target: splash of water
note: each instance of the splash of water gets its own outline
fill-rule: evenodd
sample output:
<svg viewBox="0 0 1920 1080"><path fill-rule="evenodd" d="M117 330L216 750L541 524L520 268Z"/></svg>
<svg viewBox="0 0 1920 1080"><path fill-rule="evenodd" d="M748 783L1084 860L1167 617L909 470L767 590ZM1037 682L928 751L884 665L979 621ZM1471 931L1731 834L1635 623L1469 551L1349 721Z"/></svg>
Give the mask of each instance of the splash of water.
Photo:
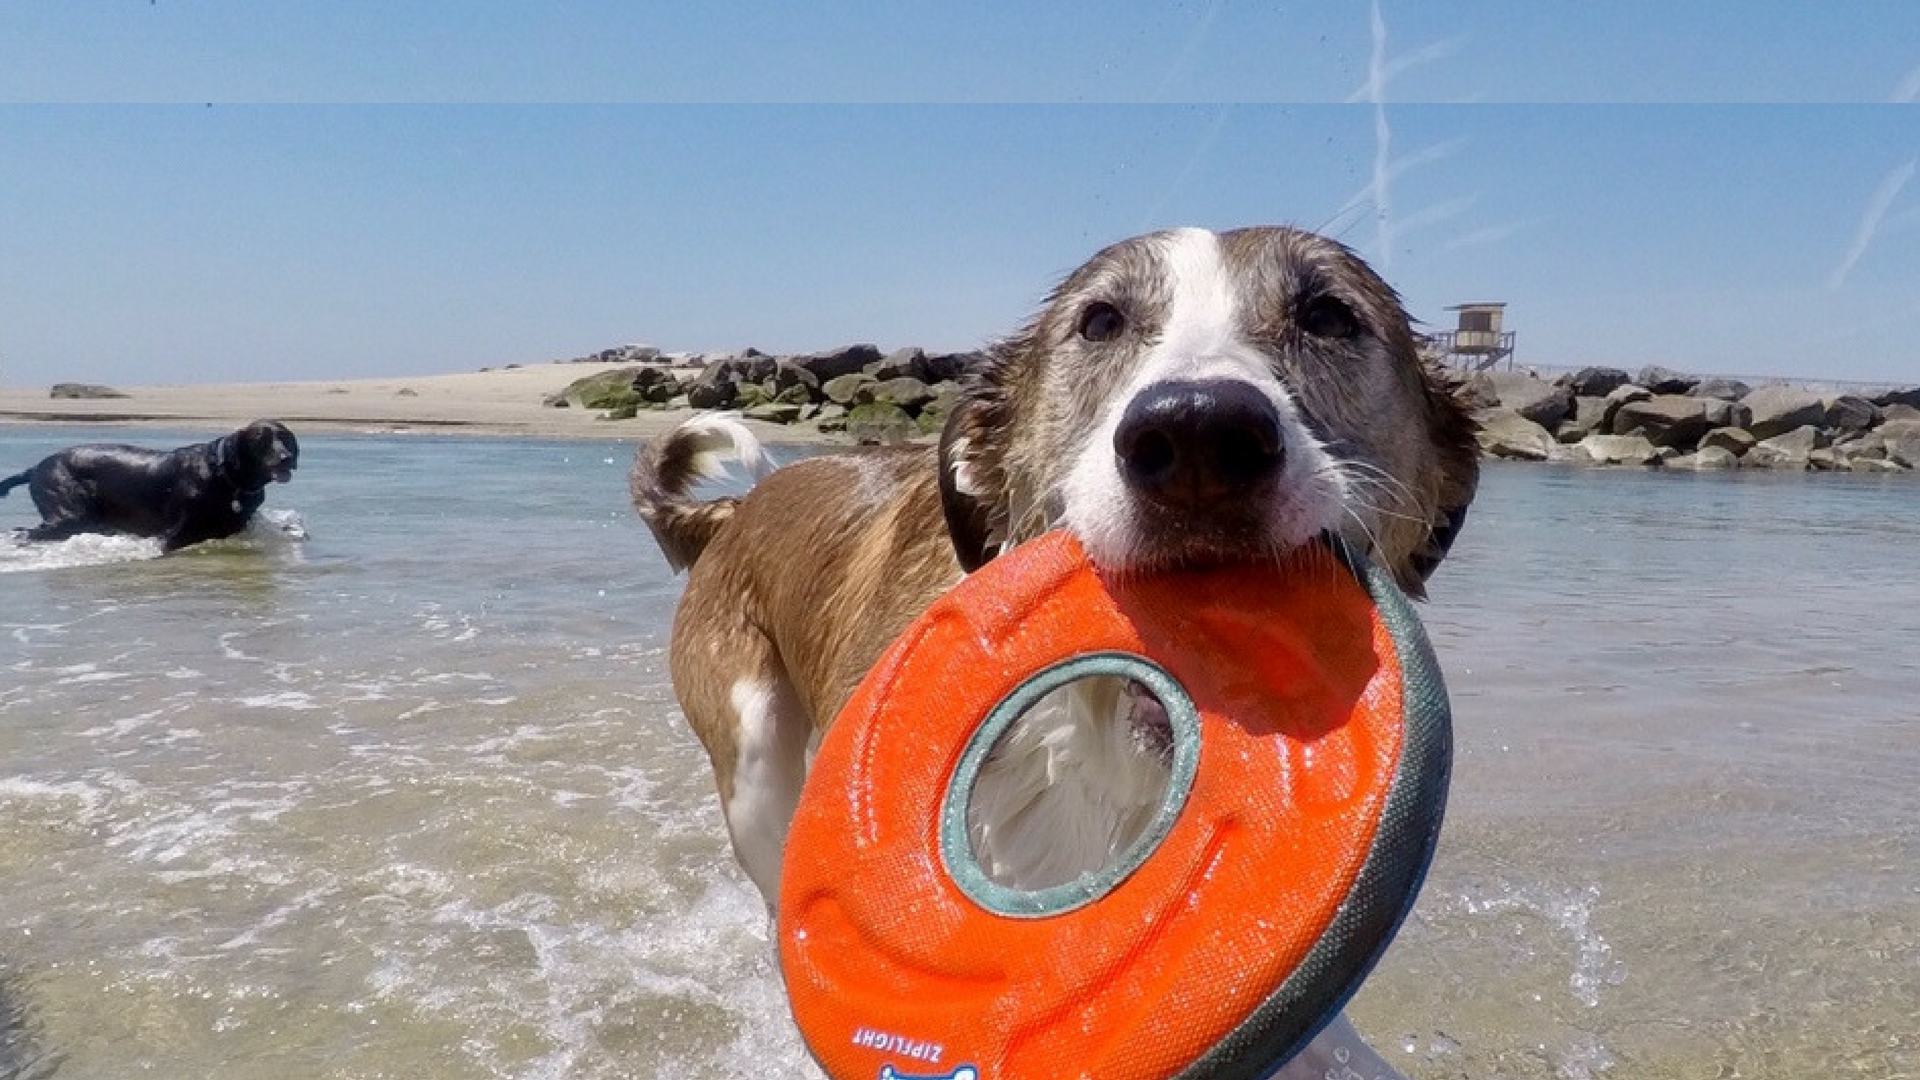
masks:
<svg viewBox="0 0 1920 1080"><path fill-rule="evenodd" d="M165 553L160 539L120 535L84 534L57 541L29 541L16 531L0 532L0 573L54 570L141 561L159 558ZM262 509L235 538L214 543L251 545L267 549L304 541L309 535L303 518L296 509Z"/></svg>
<svg viewBox="0 0 1920 1080"><path fill-rule="evenodd" d="M1600 896L1597 886L1568 891L1544 885L1498 886L1489 897L1464 896L1459 899L1459 909L1470 915L1522 914L1542 920L1567 941L1574 951L1574 965L1569 977L1569 989L1576 1001L1589 1008L1598 1006L1602 990L1624 980L1624 968L1613 958L1611 946L1594 926L1594 914Z"/></svg>
<svg viewBox="0 0 1920 1080"><path fill-rule="evenodd" d="M162 553L160 540L126 536L82 535L58 541L27 541L15 533L0 534L0 573L49 570L137 561L159 557Z"/></svg>

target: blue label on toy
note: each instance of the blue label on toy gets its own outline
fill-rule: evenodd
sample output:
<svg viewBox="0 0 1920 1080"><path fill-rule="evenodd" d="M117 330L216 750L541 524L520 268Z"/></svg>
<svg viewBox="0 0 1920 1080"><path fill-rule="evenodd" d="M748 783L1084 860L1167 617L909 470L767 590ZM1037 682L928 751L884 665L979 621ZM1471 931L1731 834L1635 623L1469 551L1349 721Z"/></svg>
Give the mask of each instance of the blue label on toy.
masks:
<svg viewBox="0 0 1920 1080"><path fill-rule="evenodd" d="M882 1066L877 1080L978 1080L978 1071L973 1065L962 1065L947 1073L935 1074L909 1074L897 1072L891 1064Z"/></svg>

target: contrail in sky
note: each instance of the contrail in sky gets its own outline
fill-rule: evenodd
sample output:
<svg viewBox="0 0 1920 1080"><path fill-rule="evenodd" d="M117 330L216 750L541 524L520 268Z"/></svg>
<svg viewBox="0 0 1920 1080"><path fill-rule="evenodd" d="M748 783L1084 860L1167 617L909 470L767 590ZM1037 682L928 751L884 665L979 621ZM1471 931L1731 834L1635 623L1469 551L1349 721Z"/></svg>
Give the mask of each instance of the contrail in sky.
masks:
<svg viewBox="0 0 1920 1080"><path fill-rule="evenodd" d="M1349 103L1366 102L1373 106L1375 151L1369 185L1336 214L1336 219L1360 204L1371 200L1375 225L1374 260L1381 273L1390 272L1394 247L1404 223L1394 220L1392 186L1394 179L1409 168L1450 154L1458 144L1458 140L1428 149L1396 163L1392 157L1392 132L1386 112L1388 82L1409 69L1453 53L1466 38L1465 34L1445 39L1389 61L1387 54L1387 28L1379 0L1370 0L1371 49L1366 83L1347 98ZM1446 208L1435 208L1434 216L1445 215Z"/></svg>
<svg viewBox="0 0 1920 1080"><path fill-rule="evenodd" d="M1414 167L1449 158L1467 141L1463 138L1456 138L1435 145L1387 164L1384 175L1388 185ZM1345 202L1333 216L1333 220L1337 221L1372 202L1375 189L1379 182L1378 178L1372 179Z"/></svg>
<svg viewBox="0 0 1920 1080"><path fill-rule="evenodd" d="M1870 199L1862 214L1851 244L1842 260L1829 277L1827 286L1831 290L1838 290L1844 283L1846 278L1880 231L1883 219L1895 200L1920 167L1920 159L1912 159L1895 169L1883 180Z"/></svg>
<svg viewBox="0 0 1920 1080"><path fill-rule="evenodd" d="M1378 0L1370 0L1370 24L1372 43L1367 84L1364 89L1374 111L1375 150L1372 181L1376 234L1377 258L1381 274L1390 273L1393 245L1390 187L1392 170L1390 154L1391 134L1385 106L1387 76L1385 54L1387 30Z"/></svg>
<svg viewBox="0 0 1920 1080"><path fill-rule="evenodd" d="M1913 103L1920 98L1920 66L1916 66L1906 74L1896 86L1889 100L1893 104Z"/></svg>
<svg viewBox="0 0 1920 1080"><path fill-rule="evenodd" d="M1166 191L1147 214L1138 232L1160 225L1160 216L1210 154L1229 118L1233 108L1230 103L1218 107L1211 122L1193 151Z"/></svg>
<svg viewBox="0 0 1920 1080"><path fill-rule="evenodd" d="M1397 223L1396 231L1402 234L1456 218L1470 210L1479 201L1480 193L1453 198L1404 215Z"/></svg>
<svg viewBox="0 0 1920 1080"><path fill-rule="evenodd" d="M1473 246L1497 243L1525 229L1549 220L1546 216L1536 216L1467 232L1454 237L1443 246L1442 250L1449 251Z"/></svg>
<svg viewBox="0 0 1920 1080"><path fill-rule="evenodd" d="M1213 0L1196 26L1189 34L1183 47L1172 64L1167 69L1160 80L1151 100L1157 102L1164 101L1174 79L1188 68L1206 37L1218 13L1221 0Z"/></svg>
<svg viewBox="0 0 1920 1080"><path fill-rule="evenodd" d="M1378 81L1382 85L1408 70L1424 63L1443 58L1453 53L1469 38L1463 34L1436 42L1386 63L1379 71ZM1368 83L1357 89L1346 99L1347 103L1356 103L1372 100L1371 94L1375 81L1371 72ZM1381 36L1375 40L1379 46L1384 47L1384 26L1376 22L1376 31Z"/></svg>

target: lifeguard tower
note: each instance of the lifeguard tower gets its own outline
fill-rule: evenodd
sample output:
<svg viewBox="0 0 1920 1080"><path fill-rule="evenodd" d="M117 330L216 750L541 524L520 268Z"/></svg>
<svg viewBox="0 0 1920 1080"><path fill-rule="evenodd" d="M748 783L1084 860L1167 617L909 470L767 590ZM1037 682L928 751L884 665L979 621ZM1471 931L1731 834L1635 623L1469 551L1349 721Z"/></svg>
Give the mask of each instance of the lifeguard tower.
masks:
<svg viewBox="0 0 1920 1080"><path fill-rule="evenodd" d="M1504 360L1510 369L1515 348L1515 332L1503 329L1504 302L1458 304L1447 309L1458 313L1457 329L1433 334L1431 340L1434 348L1443 353L1449 365L1483 372L1494 367Z"/></svg>

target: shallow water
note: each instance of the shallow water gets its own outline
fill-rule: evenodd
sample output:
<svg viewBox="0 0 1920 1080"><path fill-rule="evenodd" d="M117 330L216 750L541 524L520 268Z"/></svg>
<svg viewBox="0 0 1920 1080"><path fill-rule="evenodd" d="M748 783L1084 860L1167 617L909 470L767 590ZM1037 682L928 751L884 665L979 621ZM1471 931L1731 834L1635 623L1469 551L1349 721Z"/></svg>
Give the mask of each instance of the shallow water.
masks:
<svg viewBox="0 0 1920 1080"><path fill-rule="evenodd" d="M662 647L677 587L624 502L625 446L312 434L294 484L269 492L276 526L162 559L132 540L0 548L0 1076L712 1078L806 1074L777 986L759 900L729 859L704 758L672 707ZM1920 1073L1920 521L1920 485L1900 478L1673 476L1496 466L1424 613L1454 696L1459 750L1446 836L1422 901L1352 1009L1360 1028L1413 1077L1888 1077ZM0 467L88 438L172 444L166 434L0 428ZM29 522L32 506L21 491L0 503L0 528Z"/></svg>

